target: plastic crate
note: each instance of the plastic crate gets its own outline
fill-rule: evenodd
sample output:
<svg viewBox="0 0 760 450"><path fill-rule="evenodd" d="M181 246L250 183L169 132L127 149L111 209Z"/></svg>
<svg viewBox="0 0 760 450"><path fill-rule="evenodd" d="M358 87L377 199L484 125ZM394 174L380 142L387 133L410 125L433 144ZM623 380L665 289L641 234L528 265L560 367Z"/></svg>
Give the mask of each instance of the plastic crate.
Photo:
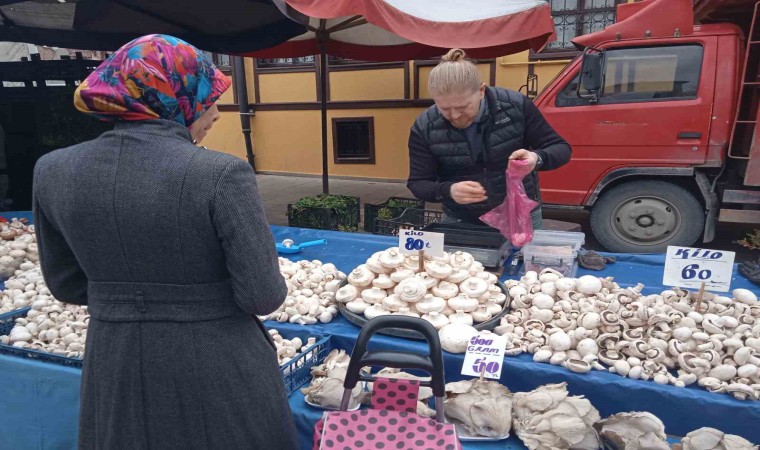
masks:
<svg viewBox="0 0 760 450"><path fill-rule="evenodd" d="M280 366L280 369L288 396L295 392L302 386L312 379L311 372L311 368L322 363L331 351L331 345L330 336L315 335L306 333L289 335L285 333L282 333L286 339L291 339L297 336L305 343L309 337L313 337L317 339L316 343L306 349L284 364Z"/></svg>
<svg viewBox="0 0 760 450"><path fill-rule="evenodd" d="M297 207L293 204L288 204L287 208L288 222L288 226L292 227L318 229L341 231L358 231L360 220L360 198L351 196L333 196L342 198L347 201L348 205L343 211L335 208L311 207Z"/></svg>
<svg viewBox="0 0 760 450"><path fill-rule="evenodd" d="M24 317L31 308L30 307L26 307L11 311L0 315L0 336L4 335L8 335L15 324L15 320L20 317Z"/></svg>
<svg viewBox="0 0 760 450"><path fill-rule="evenodd" d="M0 354L12 355L49 363L78 368L82 368L82 358L71 358L42 351L14 347L10 345L0 344ZM9 334L15 323L17 318L25 317L30 308L23 308L0 316L0 335L5 335Z"/></svg>
<svg viewBox="0 0 760 450"><path fill-rule="evenodd" d="M441 222L443 215L443 211L421 209L411 208L407 208L399 217L389 220L377 219L375 225L375 229L374 233L377 234L397 236L400 229L421 229L433 223Z"/></svg>
<svg viewBox="0 0 760 450"><path fill-rule="evenodd" d="M417 199L397 197L391 197L381 204L364 204L364 230L373 233L375 232L376 219L390 220L399 216L408 208L425 209L425 202Z"/></svg>

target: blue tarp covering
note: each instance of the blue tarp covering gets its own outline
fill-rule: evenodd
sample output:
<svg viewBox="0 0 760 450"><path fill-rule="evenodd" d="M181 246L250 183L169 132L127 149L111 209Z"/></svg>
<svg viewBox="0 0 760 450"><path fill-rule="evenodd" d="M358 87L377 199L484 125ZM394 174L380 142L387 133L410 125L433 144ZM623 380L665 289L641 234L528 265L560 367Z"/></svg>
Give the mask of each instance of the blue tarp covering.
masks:
<svg viewBox="0 0 760 450"><path fill-rule="evenodd" d="M572 373L562 368L533 362L528 355L506 358L501 382L514 391L530 390L541 384L566 381L573 395L585 395L605 415L621 411L644 410L657 414L665 423L668 434L680 435L702 426L713 426L725 432L738 434L756 443L760 442L760 402L743 402L721 394L712 394L698 388L683 389L625 378L604 372L594 372L583 375ZM0 356L0 449L74 449L76 445L80 370L9 356ZM335 263L344 272L360 264L371 254L396 244L396 238L367 235L272 227L277 242L289 237L299 243L324 237L328 241L326 246L306 249L301 254L289 255L294 259L318 259ZM602 275L612 276L622 284L646 283L649 292L664 289L661 285L664 256L615 255L619 262L610 266ZM329 324L312 326L308 330L315 334L332 334L334 347L351 350L359 328L339 318ZM304 405L301 394L294 394L290 400L304 448L310 448L313 425L320 415L319 411ZM424 350L424 343L378 335L370 345L407 350ZM446 374L449 381L458 380L463 359L462 355L445 354ZM524 448L513 437L506 446L504 442L496 444L468 443L465 449ZM740 275L735 277L732 288L743 287L759 291ZM284 329L302 328L289 324L267 323L268 326ZM1 214L6 217L22 217L19 213Z"/></svg>

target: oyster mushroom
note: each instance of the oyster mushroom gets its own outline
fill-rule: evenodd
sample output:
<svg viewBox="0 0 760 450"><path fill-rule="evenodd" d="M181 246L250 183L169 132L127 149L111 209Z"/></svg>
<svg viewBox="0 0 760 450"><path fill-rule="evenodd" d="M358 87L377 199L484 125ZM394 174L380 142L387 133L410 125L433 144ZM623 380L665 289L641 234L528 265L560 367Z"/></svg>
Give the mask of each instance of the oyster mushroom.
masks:
<svg viewBox="0 0 760 450"><path fill-rule="evenodd" d="M513 428L517 435L530 450L579 449L599 449L599 442L593 424L599 421L600 417L598 411L584 397L569 396L565 383L546 385L528 393L514 393L513 398Z"/></svg>
<svg viewBox="0 0 760 450"><path fill-rule="evenodd" d="M624 450L669 450L670 447L666 440L665 428L661 421L651 413L645 412L618 413L598 422L594 426L605 449Z"/></svg>
<svg viewBox="0 0 760 450"><path fill-rule="evenodd" d="M707 427L703 427L689 433L683 437L680 443L673 446L673 450L755 450L758 448L745 439L739 436L724 433L716 429Z"/></svg>
<svg viewBox="0 0 760 450"><path fill-rule="evenodd" d="M484 380L469 380L456 383L448 383L446 387L445 416L454 422L460 434L472 437L482 437L501 438L508 436L512 423L512 395L506 387L497 382Z"/></svg>

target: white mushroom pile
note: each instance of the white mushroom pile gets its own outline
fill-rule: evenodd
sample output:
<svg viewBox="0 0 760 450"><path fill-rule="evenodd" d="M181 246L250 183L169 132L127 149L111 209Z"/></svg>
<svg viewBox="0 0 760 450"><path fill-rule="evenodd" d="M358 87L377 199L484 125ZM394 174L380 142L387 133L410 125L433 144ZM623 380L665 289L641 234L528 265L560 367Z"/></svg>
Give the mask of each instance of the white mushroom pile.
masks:
<svg viewBox="0 0 760 450"><path fill-rule="evenodd" d="M328 263L324 264L319 260L292 262L285 258L279 257L280 271L288 286L288 294L283 304L274 312L260 318L264 320L275 320L279 322L287 322L305 325L311 325L318 322L329 323L338 315L338 310L335 300L335 293L346 275L338 270L333 264Z"/></svg>
<svg viewBox="0 0 760 450"><path fill-rule="evenodd" d="M540 273L528 272L521 280L508 282L512 310L503 317L495 333L508 336L507 355L531 352L535 361L561 365L572 371L582 373L595 369L605 370L635 379L649 380L681 387L696 383L710 391L728 393L739 399L760 399L760 305L755 294L745 289L733 290L733 298L705 293L700 304L700 311L696 312L697 294L678 289L667 290L657 295L642 295L643 284L624 289L610 279L585 276L576 279L563 277L555 271L546 270Z"/></svg>
<svg viewBox="0 0 760 450"><path fill-rule="evenodd" d="M316 343L316 337L311 337L307 338L307 342L304 344L301 338L297 337L290 339L286 339L281 336L277 330L272 329L267 330L275 343L279 365L283 365L290 361L300 353L305 351L310 347Z"/></svg>
<svg viewBox="0 0 760 450"><path fill-rule="evenodd" d="M39 260L39 255L33 225L28 226L14 218L10 223L4 223L0 229L0 278L7 278L13 275L19 270L27 270L33 267Z"/></svg>
<svg viewBox="0 0 760 450"><path fill-rule="evenodd" d="M89 317L86 306L67 304L60 302L49 295L39 294L31 304L31 308L24 317L16 319L15 325L11 330L9 335L0 336L0 343L15 347L42 351L71 358L83 358Z"/></svg>
<svg viewBox="0 0 760 450"><path fill-rule="evenodd" d="M14 275L5 281L5 288L0 299L0 314L8 313L17 309L28 307L39 297L44 300L51 295L45 284L39 265L31 262L25 262L20 265L24 268L19 268Z"/></svg>
<svg viewBox="0 0 760 450"><path fill-rule="evenodd" d="M344 303L347 309L356 314L363 315L368 319L391 314L421 317L440 329L450 323L472 325L490 320L508 306L507 297L497 284L498 278L493 274L485 271L482 264L474 260L473 256L466 252L446 253L441 257L424 257L424 270L420 272L420 262L417 254L404 255L395 247L374 254L363 264L355 268L347 277L348 284L337 290L335 297L338 302Z"/></svg>

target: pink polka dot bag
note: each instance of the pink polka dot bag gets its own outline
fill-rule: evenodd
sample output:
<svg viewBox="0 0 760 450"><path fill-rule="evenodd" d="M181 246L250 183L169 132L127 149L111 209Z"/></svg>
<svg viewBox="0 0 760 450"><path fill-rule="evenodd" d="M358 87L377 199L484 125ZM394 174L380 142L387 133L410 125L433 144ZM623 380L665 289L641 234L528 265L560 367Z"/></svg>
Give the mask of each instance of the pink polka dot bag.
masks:
<svg viewBox="0 0 760 450"><path fill-rule="evenodd" d="M462 450L453 425L443 422L443 402L445 391L445 383L442 354L437 332L429 322L417 318L401 316L381 316L367 322L361 330L352 354L344 384L345 389L340 411L325 412L315 426L313 450ZM430 355L386 350L366 351L369 338L377 331L386 328L401 328L413 330L423 335L428 342L430 349ZM363 367L386 367L423 370L431 375L430 381L384 378L360 373ZM355 411L347 411L351 391L360 380L373 382L372 408ZM436 419L422 417L416 414L419 389L420 385L431 387L435 398Z"/></svg>

